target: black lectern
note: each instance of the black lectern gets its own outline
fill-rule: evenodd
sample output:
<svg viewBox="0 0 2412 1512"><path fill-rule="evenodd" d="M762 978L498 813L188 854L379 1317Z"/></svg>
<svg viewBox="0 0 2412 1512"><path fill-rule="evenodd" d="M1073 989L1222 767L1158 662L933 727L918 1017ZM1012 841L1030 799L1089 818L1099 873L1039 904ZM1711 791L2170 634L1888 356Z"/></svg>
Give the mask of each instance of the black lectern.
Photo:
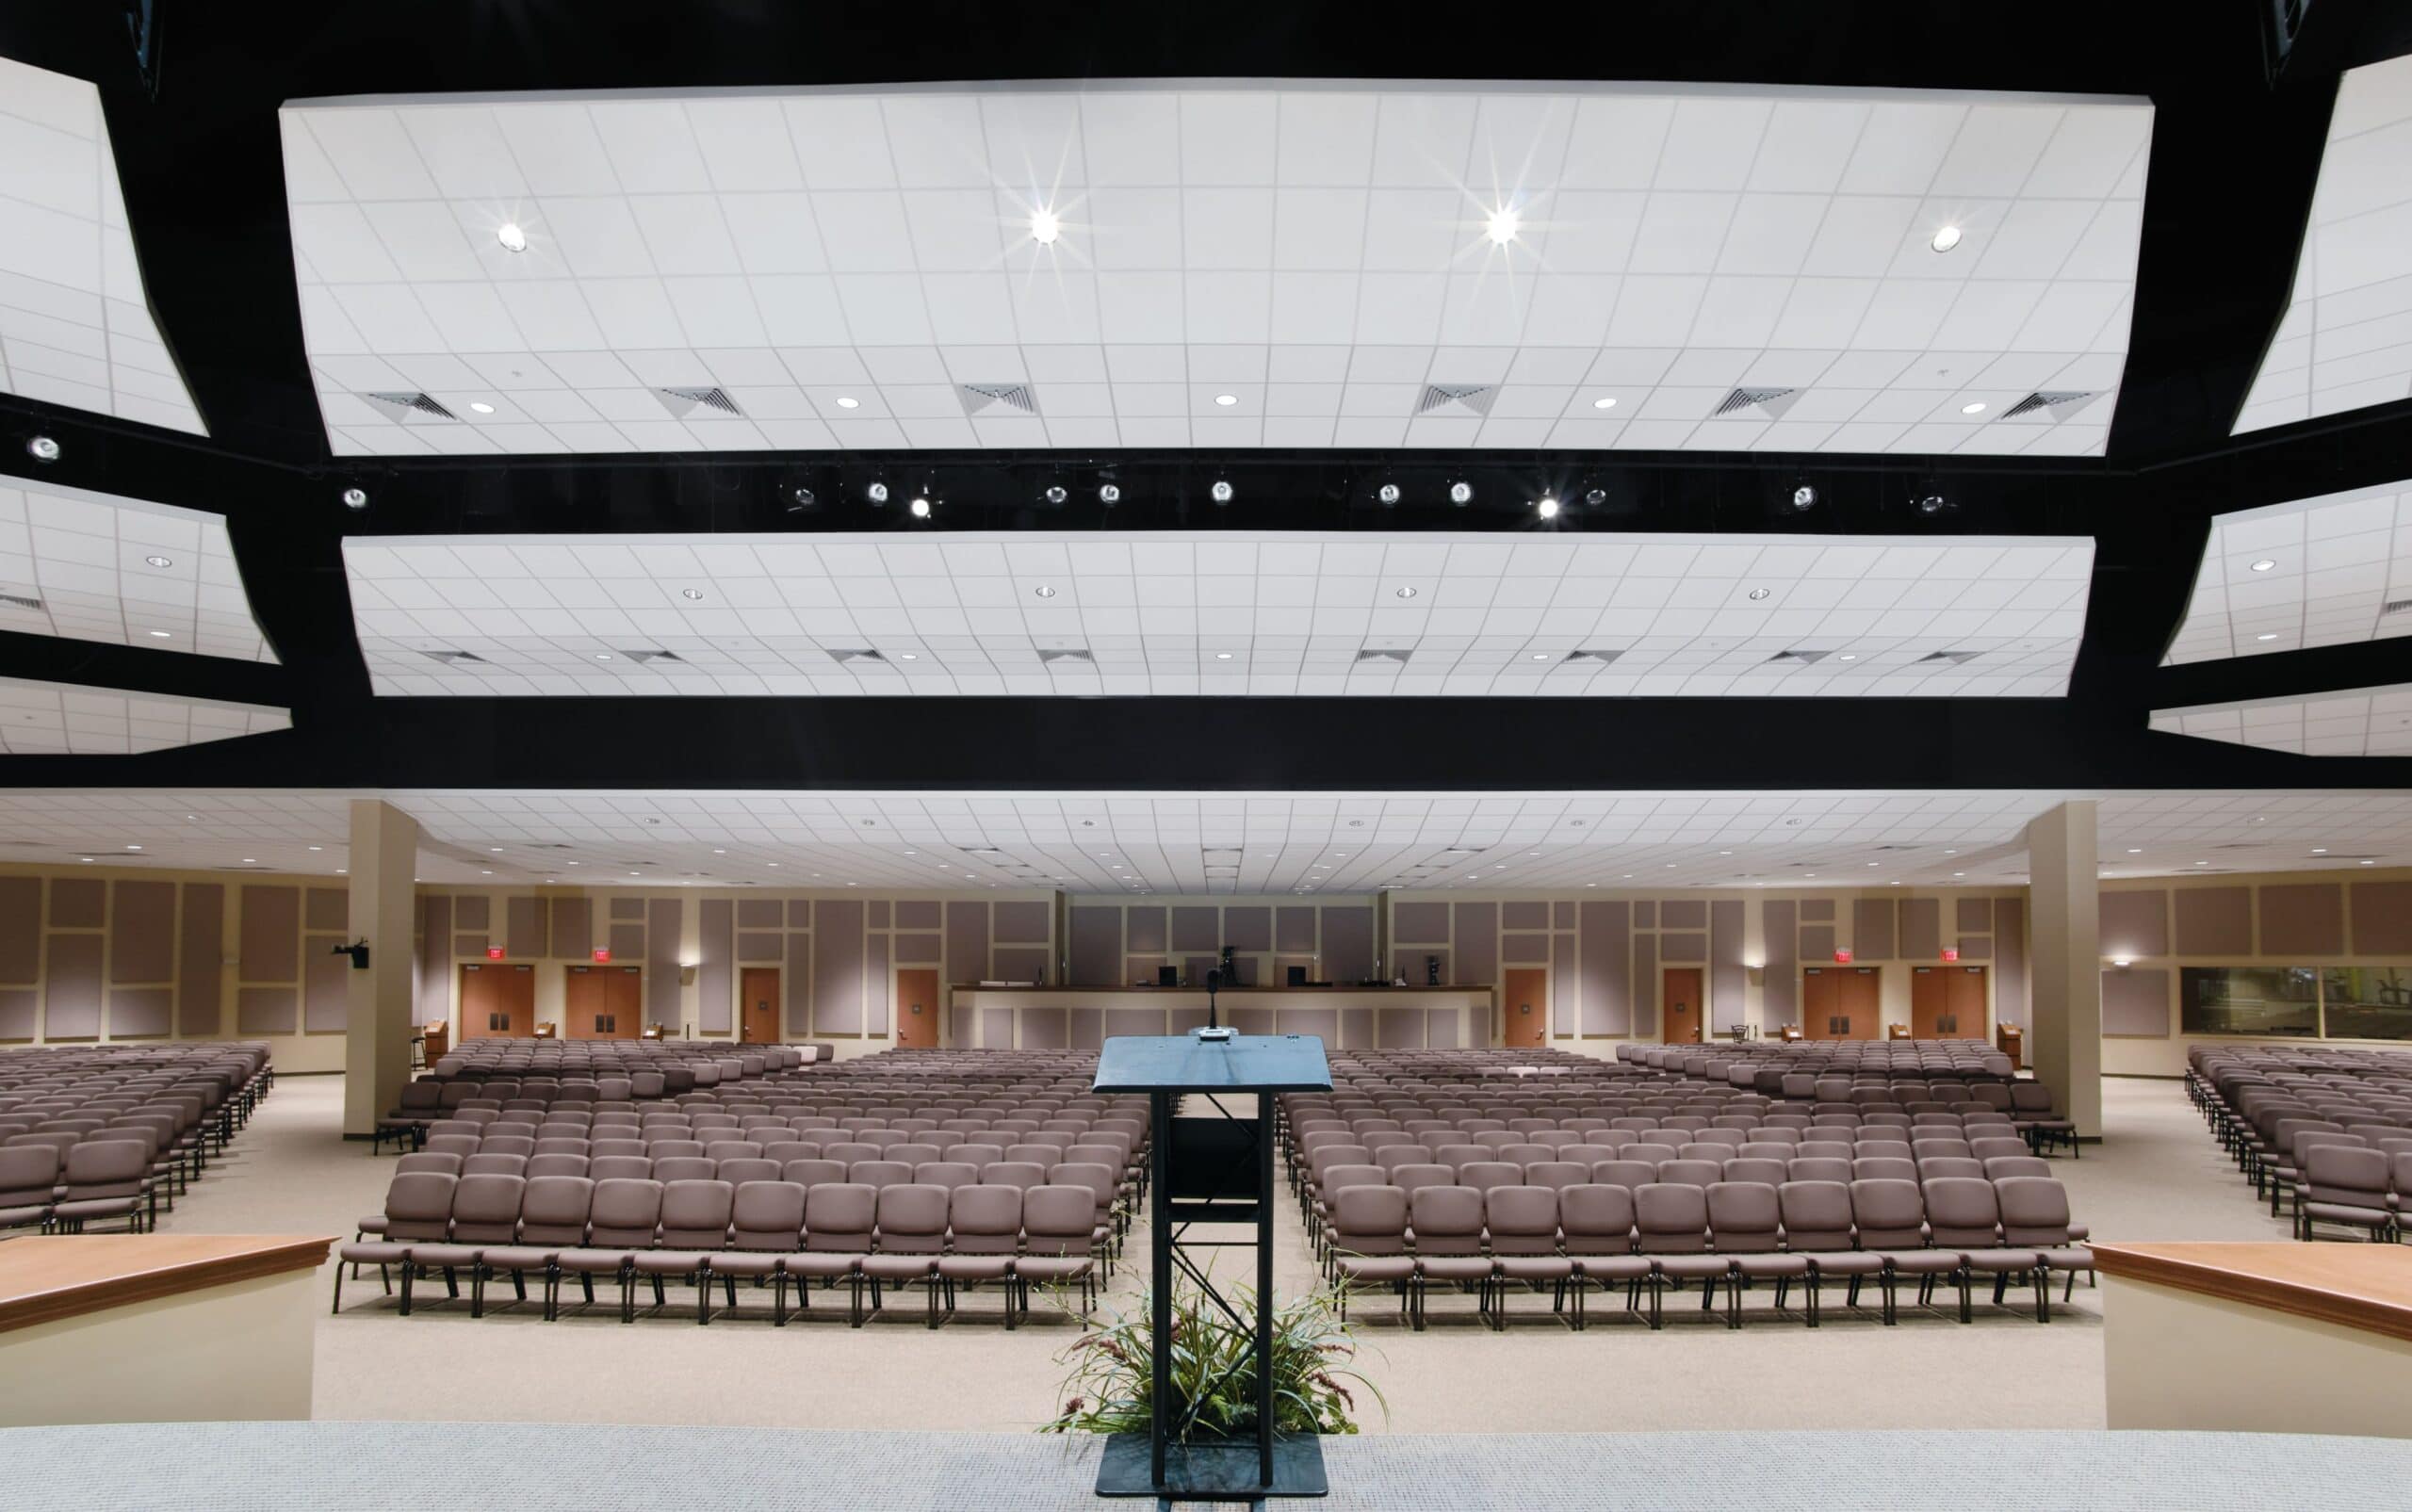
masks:
<svg viewBox="0 0 2412 1512"><path fill-rule="evenodd" d="M1235 1036L1215 1041L1190 1036L1109 1038L1104 1044L1093 1090L1101 1093L1147 1092L1151 1105L1152 1425L1145 1439L1135 1433L1110 1435L1096 1487L1099 1495L1251 1501L1270 1496L1321 1496L1328 1489L1315 1436L1277 1436L1269 1359L1273 1311L1274 1095L1286 1091L1328 1090L1331 1084L1323 1042L1315 1036ZM1208 1304L1254 1335L1253 1349L1240 1358L1256 1362L1258 1432L1254 1440L1191 1441L1195 1412L1182 1413L1171 1398L1171 1311L1176 1274L1199 1289ZM1254 1248L1256 1317L1246 1320L1217 1291L1191 1249ZM1197 1225L1252 1225L1253 1240L1190 1238ZM1200 1094L1222 1116L1175 1116L1184 1094ZM1222 1094L1253 1094L1254 1116L1234 1115L1215 1098Z"/></svg>

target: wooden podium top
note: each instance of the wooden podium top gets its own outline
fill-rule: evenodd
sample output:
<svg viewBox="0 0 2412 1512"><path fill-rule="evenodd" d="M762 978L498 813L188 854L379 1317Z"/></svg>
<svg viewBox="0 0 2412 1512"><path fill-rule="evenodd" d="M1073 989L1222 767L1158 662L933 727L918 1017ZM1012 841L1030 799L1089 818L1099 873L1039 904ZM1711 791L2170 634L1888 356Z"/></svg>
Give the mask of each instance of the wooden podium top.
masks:
<svg viewBox="0 0 2412 1512"><path fill-rule="evenodd" d="M334 1236L104 1234L28 1237L0 1244L0 1332L62 1320L122 1306L289 1272L314 1270L327 1259Z"/></svg>
<svg viewBox="0 0 2412 1512"><path fill-rule="evenodd" d="M2097 1243L2091 1246L2100 1272L2108 1276L2151 1283L2306 1317L2349 1328L2412 1341L2412 1246L2370 1244L2269 1242L2265 1243Z"/></svg>

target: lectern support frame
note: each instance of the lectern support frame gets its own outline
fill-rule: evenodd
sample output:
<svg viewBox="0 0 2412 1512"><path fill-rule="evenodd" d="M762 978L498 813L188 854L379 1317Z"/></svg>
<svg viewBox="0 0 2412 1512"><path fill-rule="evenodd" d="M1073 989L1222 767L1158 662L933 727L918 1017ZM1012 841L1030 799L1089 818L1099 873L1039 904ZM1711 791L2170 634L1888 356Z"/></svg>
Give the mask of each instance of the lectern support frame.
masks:
<svg viewBox="0 0 2412 1512"><path fill-rule="evenodd" d="M1274 1096L1282 1091L1328 1088L1329 1077L1320 1040L1308 1036L1237 1036L1225 1040L1129 1037L1107 1040L1095 1086L1100 1093L1146 1091L1150 1097L1151 1431L1110 1436L1096 1484L1100 1496L1150 1496L1162 1499L1258 1501L1270 1496L1320 1496L1328 1493L1319 1442L1313 1435L1276 1435L1270 1360L1273 1319ZM1173 1283L1182 1276L1233 1324L1253 1329L1248 1360L1256 1362L1257 1431L1252 1439L1193 1440L1194 1418L1177 1422L1171 1396ZM1247 1320L1215 1288L1192 1251L1230 1248L1255 1251L1255 1317ZM1244 1092L1257 1097L1255 1116L1233 1118L1214 1095ZM1224 1114L1214 1118L1176 1116L1182 1097L1195 1092ZM1189 1237L1198 1224L1251 1227L1248 1240Z"/></svg>

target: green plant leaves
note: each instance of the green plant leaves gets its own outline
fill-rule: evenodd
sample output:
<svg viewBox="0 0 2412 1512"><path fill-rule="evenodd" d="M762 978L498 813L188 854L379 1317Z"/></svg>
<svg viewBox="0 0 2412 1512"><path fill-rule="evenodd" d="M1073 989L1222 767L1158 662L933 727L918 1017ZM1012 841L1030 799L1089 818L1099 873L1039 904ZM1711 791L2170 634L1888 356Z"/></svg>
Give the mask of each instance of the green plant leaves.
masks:
<svg viewBox="0 0 2412 1512"><path fill-rule="evenodd" d="M1359 1431L1351 1385L1362 1387L1386 1410L1379 1390L1351 1365L1358 1349L1353 1328L1340 1315L1337 1293L1321 1290L1276 1301L1272 1326L1271 1373L1276 1429L1287 1433L1352 1434ZM1256 1427L1257 1390L1252 1331L1236 1325L1195 1290L1174 1292L1170 1336L1170 1404L1174 1423L1188 1422L1190 1436L1249 1435ZM1153 1388L1152 1296L1143 1295L1135 1317L1112 1311L1111 1321L1076 1339L1057 1358L1067 1370L1064 1384L1065 1410L1040 1432L1145 1432L1150 1427ZM1254 1312L1255 1293L1245 1286L1232 1288L1236 1309L1244 1318Z"/></svg>

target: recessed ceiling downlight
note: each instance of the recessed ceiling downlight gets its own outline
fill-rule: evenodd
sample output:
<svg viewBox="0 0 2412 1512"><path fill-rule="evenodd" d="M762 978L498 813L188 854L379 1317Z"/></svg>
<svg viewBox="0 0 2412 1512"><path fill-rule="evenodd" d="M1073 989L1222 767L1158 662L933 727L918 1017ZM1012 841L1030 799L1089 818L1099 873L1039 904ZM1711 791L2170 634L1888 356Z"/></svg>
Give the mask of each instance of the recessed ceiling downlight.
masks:
<svg viewBox="0 0 2412 1512"><path fill-rule="evenodd" d="M1238 402L1238 396L1229 393L1224 393L1214 396L1214 401L1217 406L1226 407L1235 406Z"/></svg>
<svg viewBox="0 0 2412 1512"><path fill-rule="evenodd" d="M1938 252L1948 252L1958 246L1962 238L1962 231L1957 225L1945 225L1935 232L1931 242L1931 249Z"/></svg>
<svg viewBox="0 0 2412 1512"><path fill-rule="evenodd" d="M2250 570L2258 573L2264 573L2274 569L2276 562L2271 559L2262 559L2250 563Z"/></svg>
<svg viewBox="0 0 2412 1512"><path fill-rule="evenodd" d="M1043 599L1050 599L1056 596L1056 591L1053 587L1042 584L1035 588L1034 592L1035 595Z"/></svg>
<svg viewBox="0 0 2412 1512"><path fill-rule="evenodd" d="M1535 507L1540 517L1544 520L1553 520L1558 515L1561 506L1556 497L1551 495L1545 495L1536 501Z"/></svg>
<svg viewBox="0 0 2412 1512"><path fill-rule="evenodd" d="M144 559L147 564L155 568L164 569L172 565L172 560L163 555L154 554L148 556Z"/></svg>
<svg viewBox="0 0 2412 1512"><path fill-rule="evenodd" d="M505 250L515 253L525 251L528 245L528 238L524 229L514 222L506 222L497 228L496 235L498 244Z"/></svg>
<svg viewBox="0 0 2412 1512"><path fill-rule="evenodd" d="M1058 238L1061 232L1061 223L1057 216L1049 209L1042 207L1032 215L1029 224L1032 239L1042 245L1052 245Z"/></svg>
<svg viewBox="0 0 2412 1512"><path fill-rule="evenodd" d="M1963 406L1961 410L1961 414L1973 415L1984 412L1988 406L1984 401L1973 401Z"/></svg>
<svg viewBox="0 0 2412 1512"><path fill-rule="evenodd" d="M1449 496L1452 504L1462 507L1470 503L1474 496L1474 488L1468 481L1454 481L1449 487Z"/></svg>
<svg viewBox="0 0 2412 1512"><path fill-rule="evenodd" d="M467 407L474 413L483 415L491 415L496 413L495 405L482 401L471 401Z"/></svg>
<svg viewBox="0 0 2412 1512"><path fill-rule="evenodd" d="M1505 245L1514 240L1521 228L1521 219L1512 207L1503 205L1492 209L1486 219L1485 234L1493 244Z"/></svg>
<svg viewBox="0 0 2412 1512"><path fill-rule="evenodd" d="M859 407L859 400L850 396L840 396L835 400L839 409L852 410Z"/></svg>

